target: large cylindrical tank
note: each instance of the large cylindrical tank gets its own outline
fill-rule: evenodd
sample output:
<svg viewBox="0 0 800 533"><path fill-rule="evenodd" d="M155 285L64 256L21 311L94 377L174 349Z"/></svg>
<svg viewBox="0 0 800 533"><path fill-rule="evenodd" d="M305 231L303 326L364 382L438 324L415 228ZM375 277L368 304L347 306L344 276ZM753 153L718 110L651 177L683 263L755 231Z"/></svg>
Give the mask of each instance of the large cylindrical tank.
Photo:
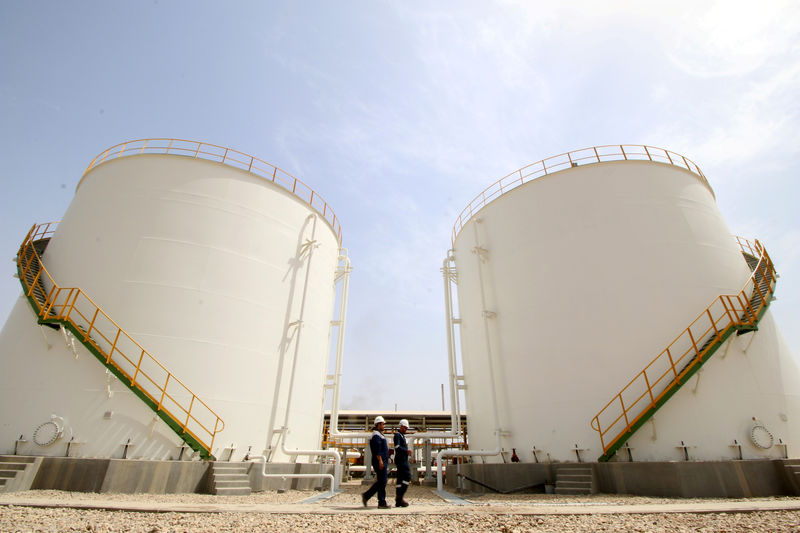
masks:
<svg viewBox="0 0 800 533"><path fill-rule="evenodd" d="M532 165L509 175L478 196L457 221L454 234L461 344L471 449L494 449L498 430L502 447L526 460L595 461L603 452L598 434L590 425L592 417L720 295L740 292L751 273L741 251L717 207L712 190L697 166L677 154L649 147L618 147L577 151ZM728 338L725 346L628 441L634 460L667 460L696 459L739 458L734 440L743 444L743 457L780 457L800 451L800 379L794 362L768 311L757 332ZM771 432L775 444L766 448L749 437L754 426Z"/></svg>
<svg viewBox="0 0 800 533"><path fill-rule="evenodd" d="M281 437L289 449L319 448L340 239L338 221L321 198L299 181L257 159L226 149L199 143L154 140L131 143L110 149L90 165L43 255L43 263L60 287L79 287L111 318L224 420L225 428L215 436L212 454L221 460L267 451L273 460L288 459L279 452ZM9 453L20 433L27 441L20 453L63 455L65 439L75 435L71 455L119 457L130 438L128 457L166 458L179 456L182 440L79 344L74 352L58 331L38 327L29 303L20 299L0 337L0 351L5 369L0 386L4 408L0 440L0 453ZM53 414L66 429L60 442L41 447L31 437L37 425L49 421Z"/></svg>

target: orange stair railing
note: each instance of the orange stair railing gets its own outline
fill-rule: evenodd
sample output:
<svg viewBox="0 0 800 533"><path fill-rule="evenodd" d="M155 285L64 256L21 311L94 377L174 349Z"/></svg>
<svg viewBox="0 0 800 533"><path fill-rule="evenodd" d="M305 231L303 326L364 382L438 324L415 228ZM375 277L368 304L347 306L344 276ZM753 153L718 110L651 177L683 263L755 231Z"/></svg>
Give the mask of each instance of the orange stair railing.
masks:
<svg viewBox="0 0 800 533"><path fill-rule="evenodd" d="M212 451L216 435L224 429L224 422L215 412L170 371L121 328L87 295L79 288L59 287L41 262L41 255L55 230L55 222L33 226L20 247L16 260L19 278L25 295L38 315L40 324L58 324L70 331L89 351L152 409L193 449L206 459L214 459Z"/></svg>
<svg viewBox="0 0 800 533"><path fill-rule="evenodd" d="M777 276L772 262L763 246L756 240L754 244L737 237L739 245L752 273L739 294L719 296L673 341L607 403L591 421L591 425L599 434L603 451L599 461L608 461L639 427L640 427L704 364L732 333L756 330L758 322L766 311L774 293Z"/></svg>

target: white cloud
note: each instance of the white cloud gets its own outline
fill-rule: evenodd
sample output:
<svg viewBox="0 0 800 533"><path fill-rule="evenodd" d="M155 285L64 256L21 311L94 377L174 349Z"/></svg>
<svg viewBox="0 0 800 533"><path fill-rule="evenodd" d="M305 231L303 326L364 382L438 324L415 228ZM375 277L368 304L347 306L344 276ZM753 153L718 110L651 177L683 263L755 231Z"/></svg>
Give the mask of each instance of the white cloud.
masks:
<svg viewBox="0 0 800 533"><path fill-rule="evenodd" d="M800 24L800 6L795 2L777 1L761 2L725 0L711 3L697 2L673 5L671 9L674 16L665 18L665 31L661 36L669 58L686 73L699 77L740 76L751 72L768 62L770 58L794 48Z"/></svg>

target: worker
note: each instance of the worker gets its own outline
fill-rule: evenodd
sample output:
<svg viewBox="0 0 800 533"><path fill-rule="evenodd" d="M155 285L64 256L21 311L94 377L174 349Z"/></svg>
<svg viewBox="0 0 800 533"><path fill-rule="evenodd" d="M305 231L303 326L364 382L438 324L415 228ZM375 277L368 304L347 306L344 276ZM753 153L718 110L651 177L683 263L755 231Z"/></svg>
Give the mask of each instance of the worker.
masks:
<svg viewBox="0 0 800 533"><path fill-rule="evenodd" d="M409 503L404 499L404 495L408 488L411 478L411 472L409 462L410 452L405 435L409 428L409 424L407 419L400 419L398 431L394 433L394 458L397 469L395 507L408 507Z"/></svg>
<svg viewBox="0 0 800 533"><path fill-rule="evenodd" d="M377 493L379 509L389 509L390 507L386 502L386 487L388 476L388 472L389 450L386 438L383 434L385 427L385 419L381 416L375 417L373 433L369 443L372 456L372 467L376 477L376 481L372 485L366 492L362 493L362 503L366 507L369 499Z"/></svg>

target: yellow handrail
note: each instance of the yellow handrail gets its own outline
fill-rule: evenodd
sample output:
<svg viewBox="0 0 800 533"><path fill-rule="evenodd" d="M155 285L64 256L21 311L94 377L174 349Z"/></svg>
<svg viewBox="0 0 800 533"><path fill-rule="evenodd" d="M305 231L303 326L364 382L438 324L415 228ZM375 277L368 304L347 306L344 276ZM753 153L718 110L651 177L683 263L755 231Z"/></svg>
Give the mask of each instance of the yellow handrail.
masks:
<svg viewBox="0 0 800 533"><path fill-rule="evenodd" d="M44 320L55 320L70 324L82 337L81 341L89 344L106 358L106 363L111 365L130 381L131 385L140 391L152 401L158 411L162 411L210 454L217 434L224 429L224 421L204 402L200 399L181 381L123 330L80 289L59 287L47 270L34 246L34 242L54 234L56 222L32 226L16 257L21 280L25 287L25 293L37 307L38 315ZM37 288L42 301L34 293ZM38 271L33 274L38 262ZM33 277L29 281L29 272Z"/></svg>
<svg viewBox="0 0 800 533"><path fill-rule="evenodd" d="M703 361L703 357L733 328L754 326L763 308L767 306L775 288L776 274L773 264L766 251L759 241L751 242L736 236L738 244L744 253L759 260L739 294L719 296L674 340L640 372L592 418L591 427L600 433L601 444L605 454L624 435L669 393L681 384L681 380ZM614 437L606 439L610 431Z"/></svg>
<svg viewBox="0 0 800 533"><path fill-rule="evenodd" d="M269 163L253 156L230 148L212 144L182 139L164 138L150 138L134 140L112 146L95 157L86 169L78 186L82 183L83 179L90 170L110 159L142 154L173 154L214 161L247 171L274 183L301 199L320 214L330 225L337 237L339 247L342 243L342 230L338 219L331 208L320 195L296 177Z"/></svg>
<svg viewBox="0 0 800 533"><path fill-rule="evenodd" d="M612 161L626 160L646 160L674 165L685 169L697 175L701 182L714 195L713 191L703 173L695 163L683 156L665 149L644 145L629 145L606 145L580 149L553 156L525 166L501 178L490 185L475 197L460 213L454 224L451 237L451 244L454 244L457 234L470 219L483 207L494 199L525 183L545 175L576 166Z"/></svg>

